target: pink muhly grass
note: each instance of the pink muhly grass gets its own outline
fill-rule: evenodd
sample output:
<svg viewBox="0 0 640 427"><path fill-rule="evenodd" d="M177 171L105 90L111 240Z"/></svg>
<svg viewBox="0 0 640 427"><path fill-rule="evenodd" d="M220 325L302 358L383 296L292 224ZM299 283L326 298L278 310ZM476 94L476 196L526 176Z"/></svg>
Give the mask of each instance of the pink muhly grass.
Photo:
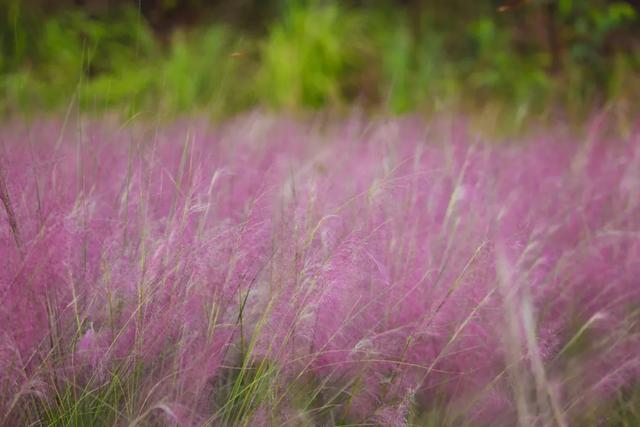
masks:
<svg viewBox="0 0 640 427"><path fill-rule="evenodd" d="M77 417L86 395L110 402L110 422L117 424L186 425L330 425L340 423L404 425L437 416L442 425L573 425L584 422L584 408L597 406L638 385L640 377L640 261L640 146L637 132L625 138L611 136L596 125L585 132L584 141L558 130L510 143L485 143L459 122L450 126L403 120L320 128L256 115L212 129L198 122L154 130L142 125L119 128L104 122L78 122L75 131L51 122L7 126L0 132L5 148L0 164L0 198L3 208L0 224L0 409L5 424L34 422L53 417Z"/></svg>

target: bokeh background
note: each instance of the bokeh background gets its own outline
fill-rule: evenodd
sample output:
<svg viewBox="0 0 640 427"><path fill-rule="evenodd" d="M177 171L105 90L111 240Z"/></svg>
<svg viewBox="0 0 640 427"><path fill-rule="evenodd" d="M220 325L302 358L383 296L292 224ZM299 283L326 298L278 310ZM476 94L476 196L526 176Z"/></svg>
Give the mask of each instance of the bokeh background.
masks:
<svg viewBox="0 0 640 427"><path fill-rule="evenodd" d="M487 112L519 124L527 117L576 118L607 106L632 114L640 93L640 39L640 0L340 0L244 0L222 1L200 0L0 0L0 114L5 115L63 111L74 105L89 113L112 110L133 116L146 113L176 115L202 113L218 119L256 107L279 111L348 110L353 108L388 113L455 111Z"/></svg>

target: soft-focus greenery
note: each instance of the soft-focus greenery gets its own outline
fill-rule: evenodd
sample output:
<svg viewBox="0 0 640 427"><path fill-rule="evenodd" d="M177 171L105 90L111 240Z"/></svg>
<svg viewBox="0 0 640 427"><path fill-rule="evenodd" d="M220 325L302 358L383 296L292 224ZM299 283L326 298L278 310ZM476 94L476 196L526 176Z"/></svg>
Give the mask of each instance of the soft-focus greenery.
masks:
<svg viewBox="0 0 640 427"><path fill-rule="evenodd" d="M62 109L75 104L88 113L109 110L179 114L203 111L219 117L257 106L290 110L357 107L401 113L418 110L506 110L517 121L532 113L563 110L567 114L582 114L611 100L632 108L640 91L640 58L635 39L639 26L633 2L599 0L503 1L485 0L471 3L460 0L368 1L320 1L286 0L227 2L167 2L141 1L137 7L125 2L92 2L104 7L79 7L64 2L1 0L5 6L0 9L0 110L3 114Z"/></svg>
<svg viewBox="0 0 640 427"><path fill-rule="evenodd" d="M305 7L293 4L285 9L282 20L273 24L265 40L260 43L261 64L258 71L259 81L259 91L261 98L273 106L294 108L300 105L315 107L320 107L327 104L340 102L344 93L344 84L348 79L350 71L362 67L358 44L363 32L362 24L354 14L343 10L336 4L330 4L325 7Z"/></svg>

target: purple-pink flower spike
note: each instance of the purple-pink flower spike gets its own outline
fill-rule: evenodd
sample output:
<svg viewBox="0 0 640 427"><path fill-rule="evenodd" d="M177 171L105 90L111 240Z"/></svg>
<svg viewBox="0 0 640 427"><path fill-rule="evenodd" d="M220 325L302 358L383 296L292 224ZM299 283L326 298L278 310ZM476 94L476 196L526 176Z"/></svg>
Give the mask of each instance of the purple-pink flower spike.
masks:
<svg viewBox="0 0 640 427"><path fill-rule="evenodd" d="M199 122L156 129L142 125L118 127L102 122L79 122L65 127L55 122L5 126L1 131L0 191L0 424L11 425L42 416L33 400L53 407L62 389L98 389L118 377L135 379L134 397L117 409L117 422L126 425L143 421L159 425L326 425L339 422L397 426L420 422L422 414L440 414L448 425L574 425L583 412L640 383L640 133L618 138L595 125L579 137L557 129L522 141L495 143L484 141L460 123L428 125L409 119L366 124L355 121L329 128L252 115L213 129Z"/></svg>

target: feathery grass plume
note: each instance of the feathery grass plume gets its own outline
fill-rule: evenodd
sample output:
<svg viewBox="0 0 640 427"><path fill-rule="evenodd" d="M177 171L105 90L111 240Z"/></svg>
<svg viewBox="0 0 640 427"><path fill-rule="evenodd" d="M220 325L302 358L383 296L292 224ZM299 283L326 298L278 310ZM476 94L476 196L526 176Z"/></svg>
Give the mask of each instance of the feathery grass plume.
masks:
<svg viewBox="0 0 640 427"><path fill-rule="evenodd" d="M0 223L0 424L182 425L258 425L600 425L608 419L638 419L633 407L640 384L640 197L640 149L638 132L620 138L596 121L580 135L558 129L503 144L481 141L460 121L435 121L429 125L413 119L315 126L256 114L214 128L192 121L155 129L141 123L120 127L106 121L80 121L66 126L53 121L3 126L0 136L4 142L0 192L7 220Z"/></svg>

